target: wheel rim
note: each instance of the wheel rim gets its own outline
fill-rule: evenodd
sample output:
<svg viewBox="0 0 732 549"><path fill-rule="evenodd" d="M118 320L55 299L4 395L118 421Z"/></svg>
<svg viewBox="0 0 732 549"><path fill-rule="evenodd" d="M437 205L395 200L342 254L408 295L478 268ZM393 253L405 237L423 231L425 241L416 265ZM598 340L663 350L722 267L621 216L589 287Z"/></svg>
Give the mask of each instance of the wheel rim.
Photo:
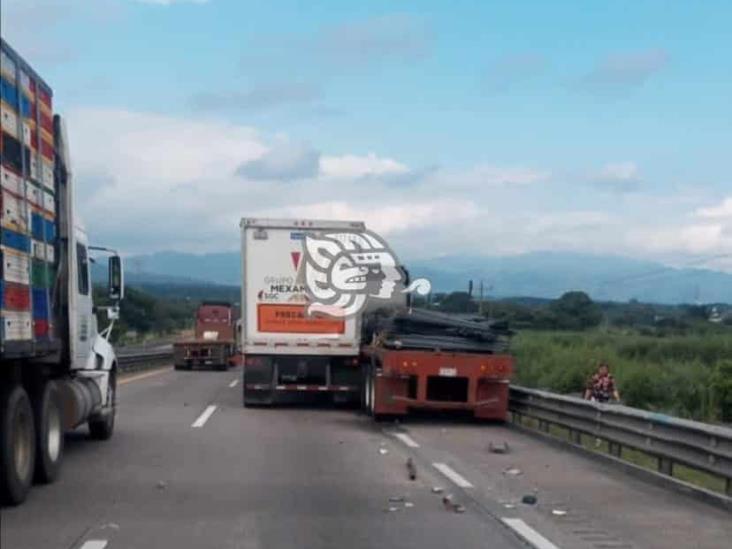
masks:
<svg viewBox="0 0 732 549"><path fill-rule="evenodd" d="M14 439L14 459L15 469L22 480L28 478L31 472L31 463L33 448L33 438L32 419L30 413L26 410L20 410L16 418L16 426Z"/></svg>
<svg viewBox="0 0 732 549"><path fill-rule="evenodd" d="M60 454L62 435L61 422L59 410L54 406L49 413L48 422L47 444L48 456L52 462L56 462L58 459Z"/></svg>

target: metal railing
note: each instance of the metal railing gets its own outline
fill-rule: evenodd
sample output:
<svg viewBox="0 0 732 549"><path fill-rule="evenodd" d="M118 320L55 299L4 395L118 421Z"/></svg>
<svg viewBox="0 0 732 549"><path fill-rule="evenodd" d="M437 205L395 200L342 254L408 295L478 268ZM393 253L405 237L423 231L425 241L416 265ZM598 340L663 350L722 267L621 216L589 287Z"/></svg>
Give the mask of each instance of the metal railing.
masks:
<svg viewBox="0 0 732 549"><path fill-rule="evenodd" d="M131 371L147 367L151 367L166 361L172 361L173 357L172 349L171 350L158 351L129 354L123 354L117 357L117 364L121 371Z"/></svg>
<svg viewBox="0 0 732 549"><path fill-rule="evenodd" d="M583 435L607 443L608 453L614 458L625 460L624 449L630 449L655 458L656 471L673 480L675 467L680 466L699 471L723 480L723 490L727 497L732 496L732 429L679 418L620 405L591 402L575 397L560 395L544 391L511 386L509 406L514 423L525 426L525 418L531 418L540 431L550 434L552 426L559 427L567 433L568 442L582 447Z"/></svg>

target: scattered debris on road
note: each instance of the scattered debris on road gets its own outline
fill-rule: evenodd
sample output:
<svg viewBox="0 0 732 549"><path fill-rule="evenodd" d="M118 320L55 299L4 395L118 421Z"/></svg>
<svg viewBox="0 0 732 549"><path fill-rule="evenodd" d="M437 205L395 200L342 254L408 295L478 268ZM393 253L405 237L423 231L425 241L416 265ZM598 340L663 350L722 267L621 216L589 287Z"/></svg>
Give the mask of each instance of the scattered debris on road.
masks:
<svg viewBox="0 0 732 549"><path fill-rule="evenodd" d="M432 493L439 494L440 494L443 492L443 488L438 486L434 486L432 489Z"/></svg>
<svg viewBox="0 0 732 549"><path fill-rule="evenodd" d="M395 506L390 506L386 508L385 507L384 512L395 512L399 510L399 508Z"/></svg>
<svg viewBox="0 0 732 549"><path fill-rule="evenodd" d="M553 509L552 512L553 515L558 516L564 516L568 513L567 512L566 510L558 509Z"/></svg>
<svg viewBox="0 0 732 549"><path fill-rule="evenodd" d="M388 454L388 450L385 448L381 447L380 449L379 447L379 452L381 455L385 455Z"/></svg>
<svg viewBox="0 0 732 549"><path fill-rule="evenodd" d="M505 475L512 476L518 476L523 474L522 470L519 469L514 467L512 467L503 471L504 476Z"/></svg>
<svg viewBox="0 0 732 549"><path fill-rule="evenodd" d="M389 498L389 502L392 503L398 503L406 501L404 496L392 496L390 497Z"/></svg>
<svg viewBox="0 0 732 549"><path fill-rule="evenodd" d="M167 488L167 484L166 482L162 480L157 482L156 487L159 490L163 490Z"/></svg>
<svg viewBox="0 0 732 549"><path fill-rule="evenodd" d="M523 496L521 502L527 505L533 505L537 503L537 497L532 494L528 494Z"/></svg>
<svg viewBox="0 0 732 549"><path fill-rule="evenodd" d="M510 449L508 443L504 441L500 443L495 443L491 440L489 443L489 452L497 454L505 454L509 453Z"/></svg>
<svg viewBox="0 0 732 549"><path fill-rule="evenodd" d="M404 507L406 508L410 508L414 507L414 503L410 501L405 501L404 503Z"/></svg>
<svg viewBox="0 0 732 549"><path fill-rule="evenodd" d="M463 505L457 503L453 500L453 496L450 494L443 496L442 501L444 506L446 510L452 511L456 513L464 513L466 509Z"/></svg>
<svg viewBox="0 0 732 549"><path fill-rule="evenodd" d="M417 476L417 469L412 458L410 457L409 457L406 462L406 466L408 473L409 479L412 481L416 480Z"/></svg>

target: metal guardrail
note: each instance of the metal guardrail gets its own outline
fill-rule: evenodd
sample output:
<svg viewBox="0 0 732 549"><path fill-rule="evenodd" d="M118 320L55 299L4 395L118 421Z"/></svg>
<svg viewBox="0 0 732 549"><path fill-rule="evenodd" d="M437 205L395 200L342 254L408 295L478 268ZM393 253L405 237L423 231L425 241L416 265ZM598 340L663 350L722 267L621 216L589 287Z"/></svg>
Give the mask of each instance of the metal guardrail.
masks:
<svg viewBox="0 0 732 549"><path fill-rule="evenodd" d="M173 359L173 354L172 350L167 350L163 351L159 351L119 355L117 358L117 364L121 371L131 371L149 365L154 365L163 361L168 361Z"/></svg>
<svg viewBox="0 0 732 549"><path fill-rule="evenodd" d="M620 405L590 402L579 398L515 386L511 386L509 405L515 423L523 426L523 418L532 418L537 421L539 430L548 434L552 425L568 430L569 442L578 446L582 446L582 436L586 435L607 442L609 455L622 460L624 447L655 457L657 464L657 472L672 479L675 465L680 465L709 474L724 480L724 491L727 497L732 496L732 429L679 418Z"/></svg>

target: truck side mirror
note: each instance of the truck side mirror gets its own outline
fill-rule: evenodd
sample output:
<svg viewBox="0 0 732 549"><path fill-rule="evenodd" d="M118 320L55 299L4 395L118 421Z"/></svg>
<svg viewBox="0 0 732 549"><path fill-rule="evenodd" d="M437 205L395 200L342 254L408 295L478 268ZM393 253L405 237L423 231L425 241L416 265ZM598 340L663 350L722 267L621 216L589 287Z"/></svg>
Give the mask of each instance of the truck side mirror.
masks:
<svg viewBox="0 0 732 549"><path fill-rule="evenodd" d="M116 301L122 300L124 296L124 275L121 257L117 255L114 255L109 258L108 263L109 278L108 285L109 298Z"/></svg>

